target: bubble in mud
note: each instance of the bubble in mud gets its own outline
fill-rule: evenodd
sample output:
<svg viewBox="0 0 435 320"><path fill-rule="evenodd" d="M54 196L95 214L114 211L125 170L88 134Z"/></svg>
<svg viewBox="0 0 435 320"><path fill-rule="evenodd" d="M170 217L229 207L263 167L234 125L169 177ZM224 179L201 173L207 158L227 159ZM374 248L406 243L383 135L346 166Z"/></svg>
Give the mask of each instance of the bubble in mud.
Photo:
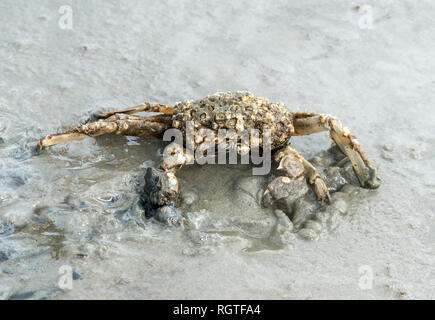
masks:
<svg viewBox="0 0 435 320"><path fill-rule="evenodd" d="M304 224L304 228L313 230L314 231L317 233L320 233L322 230L322 226L319 222L312 220L307 220Z"/></svg>
<svg viewBox="0 0 435 320"><path fill-rule="evenodd" d="M298 233L299 236L306 240L314 240L318 239L318 234L314 230L306 228L302 228L304 229L300 229Z"/></svg>
<svg viewBox="0 0 435 320"><path fill-rule="evenodd" d="M179 197L181 201L184 205L190 205L194 203L199 200L199 196L196 192L192 191L181 191Z"/></svg>
<svg viewBox="0 0 435 320"><path fill-rule="evenodd" d="M394 162L394 153L393 155L394 149L394 145L390 143L389 143L382 145L381 154L382 158L388 161Z"/></svg>

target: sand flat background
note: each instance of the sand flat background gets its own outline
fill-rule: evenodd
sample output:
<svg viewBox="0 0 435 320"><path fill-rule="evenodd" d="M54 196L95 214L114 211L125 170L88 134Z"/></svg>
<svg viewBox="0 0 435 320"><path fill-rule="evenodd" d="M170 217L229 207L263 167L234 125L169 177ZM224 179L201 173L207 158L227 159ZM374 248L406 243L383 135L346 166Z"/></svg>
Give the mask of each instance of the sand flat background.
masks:
<svg viewBox="0 0 435 320"><path fill-rule="evenodd" d="M36 2L19 0L0 2L0 298L56 299L73 298L122 298L366 299L435 298L435 4L431 1L291 1L75 1L71 3L43 0ZM245 251L251 240L241 234L199 235L198 239L178 229L143 220L135 186L145 167L158 164L162 143L122 137L89 139L53 148L35 158L31 150L38 138L63 126L76 123L91 110L134 105L144 101L172 103L185 99L198 99L216 91L249 90L256 95L283 102L293 111L312 111L333 114L356 133L363 148L379 169L383 182L382 186L352 207L351 217L334 232L316 241L297 240L293 245L277 250ZM224 167L210 166L180 173L190 187L203 186L202 200L224 188L234 172ZM330 145L327 134L294 139L295 145L307 159ZM59 268L63 265L72 266L73 290L59 290ZM73 30L59 28L59 7L72 6ZM356 7L363 4L371 5L374 21L371 29L360 28L359 22L363 15ZM362 290L360 286L362 265L373 271L373 289ZM205 209L219 211L219 205L203 202Z"/></svg>

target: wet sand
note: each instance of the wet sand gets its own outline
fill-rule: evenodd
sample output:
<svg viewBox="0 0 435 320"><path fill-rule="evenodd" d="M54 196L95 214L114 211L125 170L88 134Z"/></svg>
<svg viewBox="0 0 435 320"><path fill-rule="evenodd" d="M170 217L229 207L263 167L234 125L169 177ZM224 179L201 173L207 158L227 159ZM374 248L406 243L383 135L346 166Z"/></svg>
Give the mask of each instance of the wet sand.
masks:
<svg viewBox="0 0 435 320"><path fill-rule="evenodd" d="M352 1L292 1L251 1L208 3L201 1L101 1L73 3L73 30L59 28L61 1L17 1L0 4L0 150L0 298L49 299L83 298L148 299L156 298L301 299L435 299L435 137L435 90L434 24L435 6L431 1L383 1L373 4L373 29L360 29L359 22L363 15L355 8L359 3ZM324 222L318 232L298 232L302 229L316 230L317 224L305 225L306 217L287 216L258 206L254 194L263 184L250 176L250 166L195 166L180 170L181 185L198 201L181 209L187 222L185 228L169 227L153 219L146 219L139 199L146 167L159 165L163 142L116 136L92 138L54 147L35 157L33 150L39 137L85 119L92 110L126 107L146 101L172 104L183 99L198 99L217 91L246 90L274 101L282 101L291 111L309 111L333 114L356 134L363 148L379 170L383 185L376 191L366 191L351 184L337 193L347 205L335 208L334 221ZM331 146L327 133L293 139L294 145L307 160ZM59 289L59 268L64 265L72 267L73 289ZM364 270L372 270L372 289L364 287Z"/></svg>

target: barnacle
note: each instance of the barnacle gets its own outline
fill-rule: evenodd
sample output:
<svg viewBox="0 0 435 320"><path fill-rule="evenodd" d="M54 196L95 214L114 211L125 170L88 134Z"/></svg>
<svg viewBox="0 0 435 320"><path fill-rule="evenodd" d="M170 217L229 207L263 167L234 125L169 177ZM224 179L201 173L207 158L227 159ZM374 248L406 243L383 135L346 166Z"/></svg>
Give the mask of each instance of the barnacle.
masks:
<svg viewBox="0 0 435 320"><path fill-rule="evenodd" d="M186 131L186 120L194 121L194 127L199 130L204 127L216 131L220 129L234 129L238 131L242 131L248 128L257 128L260 132L260 138L262 138L262 133L265 128L269 130L271 134L271 142L272 148L282 145L290 136L293 131L292 118L291 113L286 109L282 103L270 103L267 99L255 97L250 92L240 91L234 92L219 92L196 101L186 100L178 103L174 106L173 127L180 129L185 135Z"/></svg>

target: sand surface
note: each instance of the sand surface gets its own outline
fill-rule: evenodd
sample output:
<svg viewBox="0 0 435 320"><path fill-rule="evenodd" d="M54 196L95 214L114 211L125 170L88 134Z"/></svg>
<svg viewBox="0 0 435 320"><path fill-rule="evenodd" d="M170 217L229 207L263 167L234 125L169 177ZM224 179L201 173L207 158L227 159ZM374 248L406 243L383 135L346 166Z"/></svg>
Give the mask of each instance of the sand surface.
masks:
<svg viewBox="0 0 435 320"><path fill-rule="evenodd" d="M360 28L363 12L358 12L356 1L198 1L75 1L72 5L73 29L59 28L61 1L17 1L0 2L0 298L56 299L83 298L148 299L152 298L307 299L435 299L435 3L431 1L366 1L373 13L372 29ZM152 219L146 220L138 199L145 168L159 164L164 143L128 137L98 137L54 147L36 157L32 152L39 137L78 122L91 110L125 107L147 101L171 104L184 99L198 99L216 91L246 90L274 101L282 101L292 111L310 111L334 114L358 136L360 143L379 171L383 181L380 189L359 195L350 201L346 217L337 227L310 242L297 236L286 238L285 245L269 246L260 241L265 235L249 231L270 229L273 213L250 206L251 202L237 202L227 190L237 182L248 188L255 182L240 182L241 177L249 177L250 167L208 166L187 168L180 172L181 184L201 197L190 214L193 223L201 211L215 222L216 232L199 224L191 229L168 227ZM294 144L307 159L330 147L327 133L314 136L294 138ZM59 267L72 267L73 289L59 289ZM232 208L246 219L228 220L231 200L237 204ZM236 228L224 228L235 220L244 222ZM248 222L252 219L260 229L252 229Z"/></svg>

